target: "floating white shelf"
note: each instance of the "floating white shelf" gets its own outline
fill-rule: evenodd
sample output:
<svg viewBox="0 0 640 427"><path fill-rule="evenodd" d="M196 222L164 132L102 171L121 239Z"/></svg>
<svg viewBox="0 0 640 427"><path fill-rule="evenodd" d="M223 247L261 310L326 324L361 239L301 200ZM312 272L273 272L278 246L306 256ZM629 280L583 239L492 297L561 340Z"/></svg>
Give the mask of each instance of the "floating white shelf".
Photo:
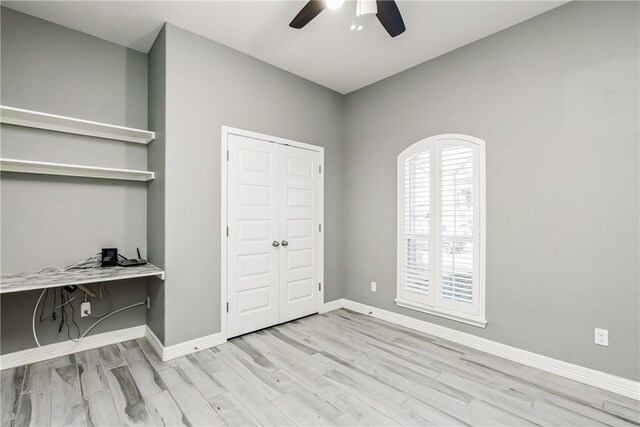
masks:
<svg viewBox="0 0 640 427"><path fill-rule="evenodd" d="M165 272L152 264L148 263L140 266L126 267L115 266L113 267L101 267L93 269L75 269L52 273L26 273L8 274L0 276L0 294L57 287L69 285L78 285L136 278L155 276L162 280L165 278Z"/></svg>
<svg viewBox="0 0 640 427"><path fill-rule="evenodd" d="M37 174L54 175L83 177L137 181L149 181L154 179L154 172L146 171L96 167L65 164L21 160L0 158L0 171Z"/></svg>
<svg viewBox="0 0 640 427"><path fill-rule="evenodd" d="M4 106L0 106L0 122L15 125L68 133L84 135L101 138L117 140L136 143L147 144L155 138L155 133L150 131L118 126L51 114Z"/></svg>

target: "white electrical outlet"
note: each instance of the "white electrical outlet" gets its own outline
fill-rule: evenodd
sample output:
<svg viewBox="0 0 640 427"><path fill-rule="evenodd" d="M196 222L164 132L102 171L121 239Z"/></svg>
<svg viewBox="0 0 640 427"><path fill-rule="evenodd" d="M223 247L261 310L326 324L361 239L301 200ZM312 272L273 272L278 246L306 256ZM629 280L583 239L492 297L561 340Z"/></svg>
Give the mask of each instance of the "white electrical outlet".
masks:
<svg viewBox="0 0 640 427"><path fill-rule="evenodd" d="M91 303L87 301L82 303L80 309L81 313L81 317L86 317L90 315L91 315Z"/></svg>
<svg viewBox="0 0 640 427"><path fill-rule="evenodd" d="M595 344L604 346L608 346L608 330L603 329L595 328Z"/></svg>
<svg viewBox="0 0 640 427"><path fill-rule="evenodd" d="M371 282L371 290L372 292L376 292L377 288L377 283L375 282Z"/></svg>

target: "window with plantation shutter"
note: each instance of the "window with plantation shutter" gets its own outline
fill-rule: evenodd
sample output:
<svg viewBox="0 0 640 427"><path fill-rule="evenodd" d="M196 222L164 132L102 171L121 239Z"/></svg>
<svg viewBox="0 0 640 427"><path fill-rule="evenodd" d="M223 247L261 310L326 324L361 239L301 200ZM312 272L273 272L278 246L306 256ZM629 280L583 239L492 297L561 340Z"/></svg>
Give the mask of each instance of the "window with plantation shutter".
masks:
<svg viewBox="0 0 640 427"><path fill-rule="evenodd" d="M484 141L464 135L439 135L415 143L398 156L398 289L396 303L401 306L418 310L483 327L486 325L484 295Z"/></svg>

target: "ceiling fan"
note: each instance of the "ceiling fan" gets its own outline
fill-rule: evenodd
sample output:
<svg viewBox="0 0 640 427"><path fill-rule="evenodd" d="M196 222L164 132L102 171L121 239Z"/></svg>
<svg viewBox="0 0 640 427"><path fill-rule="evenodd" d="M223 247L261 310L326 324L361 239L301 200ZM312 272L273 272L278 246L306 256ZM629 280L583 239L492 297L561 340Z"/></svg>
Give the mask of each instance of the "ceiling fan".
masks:
<svg viewBox="0 0 640 427"><path fill-rule="evenodd" d="M375 14L382 25L391 37L395 37L403 33L406 29L401 15L395 0L357 0L356 5L356 18L363 16ZM326 8L337 9L342 6L345 0L310 0L300 11L291 22L289 26L293 28L300 29L306 25ZM361 25L356 26L355 23L350 29L362 29Z"/></svg>

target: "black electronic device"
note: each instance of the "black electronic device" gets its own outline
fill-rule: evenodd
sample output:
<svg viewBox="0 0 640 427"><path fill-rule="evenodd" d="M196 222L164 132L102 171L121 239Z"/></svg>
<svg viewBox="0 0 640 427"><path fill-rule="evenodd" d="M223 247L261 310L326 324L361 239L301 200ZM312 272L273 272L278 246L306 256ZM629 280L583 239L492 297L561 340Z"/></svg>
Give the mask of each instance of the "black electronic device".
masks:
<svg viewBox="0 0 640 427"><path fill-rule="evenodd" d="M118 257L117 248L102 248L102 256L101 267L110 267L118 265Z"/></svg>
<svg viewBox="0 0 640 427"><path fill-rule="evenodd" d="M118 265L124 267L129 267L142 265L146 264L146 260L142 259L140 253L139 248L137 248L137 252L138 258L136 259L128 259L121 255L119 256L124 259L120 261L119 261Z"/></svg>
<svg viewBox="0 0 640 427"><path fill-rule="evenodd" d="M127 259L119 261L118 265L122 267L128 267L142 265L146 264L146 260L142 259Z"/></svg>

